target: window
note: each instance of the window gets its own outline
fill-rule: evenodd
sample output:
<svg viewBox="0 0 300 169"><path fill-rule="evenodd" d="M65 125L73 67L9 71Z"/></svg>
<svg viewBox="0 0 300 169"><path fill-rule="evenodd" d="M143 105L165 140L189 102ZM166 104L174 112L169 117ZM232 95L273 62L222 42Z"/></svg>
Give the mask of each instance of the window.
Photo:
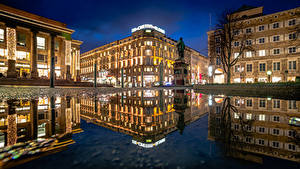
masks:
<svg viewBox="0 0 300 169"><path fill-rule="evenodd" d="M292 21L291 19L288 23L289 26L292 26L296 24L296 20L294 18Z"/></svg>
<svg viewBox="0 0 300 169"><path fill-rule="evenodd" d="M246 33L251 33L252 31L252 29L251 28L247 28L246 31Z"/></svg>
<svg viewBox="0 0 300 169"><path fill-rule="evenodd" d="M216 114L220 114L221 112L221 107L220 106L216 106Z"/></svg>
<svg viewBox="0 0 300 169"><path fill-rule="evenodd" d="M220 43L220 37L216 37L215 39L216 43Z"/></svg>
<svg viewBox="0 0 300 169"><path fill-rule="evenodd" d="M259 31L263 31L265 28L263 25L261 26L259 26Z"/></svg>
<svg viewBox="0 0 300 169"><path fill-rule="evenodd" d="M24 46L25 48L26 44L26 34L20 33L18 33L17 36L17 45L20 46Z"/></svg>
<svg viewBox="0 0 300 169"><path fill-rule="evenodd" d="M274 62L273 65L273 70L275 71L279 71L280 69L280 62Z"/></svg>
<svg viewBox="0 0 300 169"><path fill-rule="evenodd" d="M234 35L239 35L240 31L238 30L234 30L233 33L234 31Z"/></svg>
<svg viewBox="0 0 300 169"><path fill-rule="evenodd" d="M259 70L262 72L266 71L265 70L266 64L264 63L260 63L259 66Z"/></svg>
<svg viewBox="0 0 300 169"><path fill-rule="evenodd" d="M152 41L146 41L146 45L151 46L152 46Z"/></svg>
<svg viewBox="0 0 300 169"><path fill-rule="evenodd" d="M291 150L295 151L296 150L296 146L292 144L288 144L288 149Z"/></svg>
<svg viewBox="0 0 300 169"><path fill-rule="evenodd" d="M252 107L252 99L247 99L246 102L246 106L248 107Z"/></svg>
<svg viewBox="0 0 300 169"><path fill-rule="evenodd" d="M252 139L253 138L248 137L247 136L245 141L248 143L251 143Z"/></svg>
<svg viewBox="0 0 300 169"><path fill-rule="evenodd" d="M273 129L273 134L275 135L279 135L279 129Z"/></svg>
<svg viewBox="0 0 300 169"><path fill-rule="evenodd" d="M280 108L280 100L273 100L273 108Z"/></svg>
<svg viewBox="0 0 300 169"><path fill-rule="evenodd" d="M234 44L235 47L238 47L239 46L239 42L237 41L235 41Z"/></svg>
<svg viewBox="0 0 300 169"><path fill-rule="evenodd" d="M296 53L296 47L292 47L288 48L289 52L290 53Z"/></svg>
<svg viewBox="0 0 300 169"><path fill-rule="evenodd" d="M288 103L289 109L297 109L296 100L289 100Z"/></svg>
<svg viewBox="0 0 300 169"><path fill-rule="evenodd" d="M239 114L238 113L234 113L234 118L237 119L239 118Z"/></svg>
<svg viewBox="0 0 300 169"><path fill-rule="evenodd" d="M216 58L216 65L220 65L221 63L221 62L220 58Z"/></svg>
<svg viewBox="0 0 300 169"><path fill-rule="evenodd" d="M221 50L220 47L216 47L216 53L219 54L220 54Z"/></svg>
<svg viewBox="0 0 300 169"><path fill-rule="evenodd" d="M38 54L38 59L37 57L38 61L46 62L47 64L47 55Z"/></svg>
<svg viewBox="0 0 300 169"><path fill-rule="evenodd" d="M264 133L265 132L265 128L263 127L259 127L259 131L260 133Z"/></svg>
<svg viewBox="0 0 300 169"><path fill-rule="evenodd" d="M37 48L40 49L45 49L45 38L41 37L37 37Z"/></svg>
<svg viewBox="0 0 300 169"><path fill-rule="evenodd" d="M288 136L291 137L295 137L296 135L296 131L294 131L290 130L289 132L288 130Z"/></svg>
<svg viewBox="0 0 300 169"><path fill-rule="evenodd" d="M279 142L275 141L273 141L272 144L272 146L278 148L279 146Z"/></svg>
<svg viewBox="0 0 300 169"><path fill-rule="evenodd" d="M259 56L265 56L265 52L266 54L265 50L259 50Z"/></svg>
<svg viewBox="0 0 300 169"><path fill-rule="evenodd" d="M280 40L280 36L276 35L278 36L273 36L273 41L276 42Z"/></svg>
<svg viewBox="0 0 300 169"><path fill-rule="evenodd" d="M240 100L239 99L235 99L235 106L240 106Z"/></svg>
<svg viewBox="0 0 300 169"><path fill-rule="evenodd" d="M280 49L274 49L273 52L273 54L280 54Z"/></svg>
<svg viewBox="0 0 300 169"><path fill-rule="evenodd" d="M265 43L265 38L260 38L258 39L259 43Z"/></svg>
<svg viewBox="0 0 300 169"><path fill-rule="evenodd" d="M279 122L280 121L280 117L278 116L273 116L273 121L275 122Z"/></svg>
<svg viewBox="0 0 300 169"><path fill-rule="evenodd" d="M252 57L252 52L251 51L247 51L246 53L246 57Z"/></svg>
<svg viewBox="0 0 300 169"><path fill-rule="evenodd" d="M146 57L147 56L151 56L152 54L152 50L150 49L146 49L145 52Z"/></svg>
<svg viewBox="0 0 300 169"><path fill-rule="evenodd" d="M234 58L237 58L239 55L239 53L234 53Z"/></svg>
<svg viewBox="0 0 300 169"><path fill-rule="evenodd" d="M266 107L266 101L264 100L260 100L259 103L259 107Z"/></svg>
<svg viewBox="0 0 300 169"><path fill-rule="evenodd" d="M235 72L240 72L240 65L235 65Z"/></svg>
<svg viewBox="0 0 300 169"><path fill-rule="evenodd" d="M252 114L250 113L246 113L246 118L247 120L251 120L252 118Z"/></svg>
<svg viewBox="0 0 300 169"><path fill-rule="evenodd" d="M250 46L251 44L252 46L252 40L246 40L246 45Z"/></svg>
<svg viewBox="0 0 300 169"><path fill-rule="evenodd" d="M296 33L293 33L289 34L289 40L295 40L296 38Z"/></svg>
<svg viewBox="0 0 300 169"><path fill-rule="evenodd" d="M0 42L4 42L4 29L0 29Z"/></svg>
<svg viewBox="0 0 300 169"><path fill-rule="evenodd" d="M252 64L247 64L246 67L247 72L252 72Z"/></svg>
<svg viewBox="0 0 300 169"><path fill-rule="evenodd" d="M288 62L289 64L289 70L296 70L296 61L290 61Z"/></svg>
<svg viewBox="0 0 300 169"><path fill-rule="evenodd" d="M264 140L260 139L258 141L259 146L260 145L264 145Z"/></svg>
<svg viewBox="0 0 300 169"><path fill-rule="evenodd" d="M278 28L279 28L279 23L274 23L273 25L273 29Z"/></svg>
<svg viewBox="0 0 300 169"><path fill-rule="evenodd" d="M239 130L239 125L237 124L234 125L235 130Z"/></svg>
<svg viewBox="0 0 300 169"><path fill-rule="evenodd" d="M265 121L265 115L263 114L259 114L259 121Z"/></svg>

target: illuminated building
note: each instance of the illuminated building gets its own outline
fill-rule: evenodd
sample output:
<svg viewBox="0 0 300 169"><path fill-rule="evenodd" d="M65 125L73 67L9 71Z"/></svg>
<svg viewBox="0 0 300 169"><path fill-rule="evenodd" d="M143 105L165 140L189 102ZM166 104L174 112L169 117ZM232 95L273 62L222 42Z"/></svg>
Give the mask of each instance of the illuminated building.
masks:
<svg viewBox="0 0 300 169"><path fill-rule="evenodd" d="M230 104L237 109L237 112L233 112L233 108L230 114L231 118L226 123L223 117L224 113L222 109L226 97L222 96L214 96L212 99L212 104L209 108L209 116L208 139L215 141L222 142L225 147L227 155L238 158L260 163L264 163L264 157L273 157L298 162L300 161L299 154L300 150L299 143L299 136L300 128L289 124L291 118L299 118L300 102L295 100L289 100L265 98L243 97L232 97L230 100ZM227 140L224 140L224 135L228 135ZM228 128L224 130L224 126L228 126Z"/></svg>
<svg viewBox="0 0 300 169"><path fill-rule="evenodd" d="M132 29L132 33L131 36L113 42L102 46L82 54L81 53L80 70L82 80L89 81L93 81L94 73L94 64L97 63L97 73L98 83L112 84L120 87L123 81L125 87L133 87L152 86L161 82L164 84L173 83L174 79L173 74L174 74L173 65L178 56L176 47L177 41L167 37L164 30L155 26L147 24ZM188 70L188 77L189 81L188 84L203 83L206 81L206 75L208 63L208 59L198 52L186 46L185 60L190 66Z"/></svg>
<svg viewBox="0 0 300 169"><path fill-rule="evenodd" d="M181 111L183 118L179 119L180 115L175 108L178 103L175 103L174 98L174 91L170 90L162 90L158 91L150 90L145 90L143 91L130 91L122 93L114 94L110 96L104 96L93 99L81 99L80 106L81 112L80 114L82 119L112 130L115 131L124 133L133 137L132 143L147 148L159 145L166 141L167 143L166 135L178 129L178 124L183 123L187 125L202 117L207 111L207 106L204 99L201 94L191 94L189 90L182 93L187 96L185 100L184 107ZM192 99L195 102L191 102Z"/></svg>
<svg viewBox="0 0 300 169"><path fill-rule="evenodd" d="M74 31L66 27L66 24L39 16L17 9L0 4L0 72L5 76L13 78L19 77L28 78L44 78L48 79L50 77L51 57L54 57L55 71L56 79L80 80L79 76L80 46L83 42L71 39L71 35Z"/></svg>
<svg viewBox="0 0 300 169"><path fill-rule="evenodd" d="M231 72L231 82L236 83L272 82L278 82L295 81L295 77L300 76L300 65L299 30L300 20L299 16L300 8L296 8L266 15L263 14L263 7L251 8L248 7L242 8L236 14L241 17L238 22L243 23L243 30L236 30L236 40L232 43L233 48L232 57L238 56L242 38L244 34L250 34L250 39L247 39L247 43L253 47L254 51L244 51L235 66L232 67ZM210 73L210 83L224 83L226 78L226 74L223 69L221 61L219 56L221 52L220 49L220 35L218 30L212 30L208 32L208 56L210 60L209 75Z"/></svg>
<svg viewBox="0 0 300 169"><path fill-rule="evenodd" d="M22 158L18 159L19 156L9 160L1 155L0 166L9 168L37 158L63 150L68 145L75 143L71 136L73 134L81 132L80 125L80 107L78 104L79 99L67 97L58 97L53 99L46 97L39 97L41 98L26 100L0 100L0 147L2 155L3 148L7 148L12 147L17 144L18 149L14 151L16 155L18 151L23 152L28 152L21 155ZM37 141L47 140L56 139L53 144L41 147L31 147L35 149L29 149L28 146L21 147L20 145L31 142L33 146L37 146ZM39 153L33 155L34 151L38 148Z"/></svg>

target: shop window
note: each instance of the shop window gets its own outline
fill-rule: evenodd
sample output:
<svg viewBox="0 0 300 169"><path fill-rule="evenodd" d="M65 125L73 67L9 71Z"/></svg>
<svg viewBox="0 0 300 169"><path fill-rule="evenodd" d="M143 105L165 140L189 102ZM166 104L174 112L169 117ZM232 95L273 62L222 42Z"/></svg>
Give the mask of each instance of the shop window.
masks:
<svg viewBox="0 0 300 169"><path fill-rule="evenodd" d="M41 37L37 37L37 48L40 49L45 49L45 38Z"/></svg>

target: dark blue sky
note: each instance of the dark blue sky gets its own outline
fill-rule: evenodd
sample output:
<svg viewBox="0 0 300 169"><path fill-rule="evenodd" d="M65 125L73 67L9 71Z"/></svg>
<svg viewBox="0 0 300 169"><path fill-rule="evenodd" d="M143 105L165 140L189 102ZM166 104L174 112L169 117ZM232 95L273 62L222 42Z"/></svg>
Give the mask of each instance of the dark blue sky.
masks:
<svg viewBox="0 0 300 169"><path fill-rule="evenodd" d="M210 13L212 17L212 27L218 15L224 8L229 9L236 9L244 4L254 6L264 6L264 11L266 14L293 8L300 6L300 0L133 0L129 1L125 0L72 0L68 1L64 0L1 0L0 2L10 6L30 12L39 15L66 23L69 28L75 29L76 32L73 35L73 39L83 40L82 53L104 44L126 37L130 35L131 28L147 23L155 25L165 30L167 36L176 39L182 37L187 45L205 54L207 53L207 37L206 33L209 29L210 25Z"/></svg>

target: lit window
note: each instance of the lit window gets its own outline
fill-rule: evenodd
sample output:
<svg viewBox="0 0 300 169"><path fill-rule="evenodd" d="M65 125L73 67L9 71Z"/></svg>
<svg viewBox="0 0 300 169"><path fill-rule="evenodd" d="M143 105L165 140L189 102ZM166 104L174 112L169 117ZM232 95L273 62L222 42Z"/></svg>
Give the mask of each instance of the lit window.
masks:
<svg viewBox="0 0 300 169"><path fill-rule="evenodd" d="M237 119L239 118L239 114L238 113L234 113L234 118Z"/></svg>
<svg viewBox="0 0 300 169"><path fill-rule="evenodd" d="M246 53L246 57L252 57L252 52L251 51L247 51Z"/></svg>
<svg viewBox="0 0 300 169"><path fill-rule="evenodd" d="M239 55L239 53L234 53L234 58L237 58Z"/></svg>
<svg viewBox="0 0 300 169"><path fill-rule="evenodd" d="M40 49L45 49L45 38L41 37L37 37L37 48Z"/></svg>
<svg viewBox="0 0 300 169"><path fill-rule="evenodd" d="M152 41L146 41L146 45L151 46L152 46Z"/></svg>
<svg viewBox="0 0 300 169"><path fill-rule="evenodd" d="M152 50L150 49L146 49L145 52L146 57L147 56L151 56L152 54Z"/></svg>
<svg viewBox="0 0 300 169"><path fill-rule="evenodd" d="M259 117L259 121L265 121L265 115L264 114L260 114Z"/></svg>
<svg viewBox="0 0 300 169"><path fill-rule="evenodd" d="M259 50L259 56L265 56L265 50Z"/></svg>
<svg viewBox="0 0 300 169"><path fill-rule="evenodd" d="M0 42L3 42L4 40L4 29L0 29Z"/></svg>
<svg viewBox="0 0 300 169"><path fill-rule="evenodd" d="M252 118L252 114L251 113L247 113L246 115L246 119L249 120L253 119Z"/></svg>

